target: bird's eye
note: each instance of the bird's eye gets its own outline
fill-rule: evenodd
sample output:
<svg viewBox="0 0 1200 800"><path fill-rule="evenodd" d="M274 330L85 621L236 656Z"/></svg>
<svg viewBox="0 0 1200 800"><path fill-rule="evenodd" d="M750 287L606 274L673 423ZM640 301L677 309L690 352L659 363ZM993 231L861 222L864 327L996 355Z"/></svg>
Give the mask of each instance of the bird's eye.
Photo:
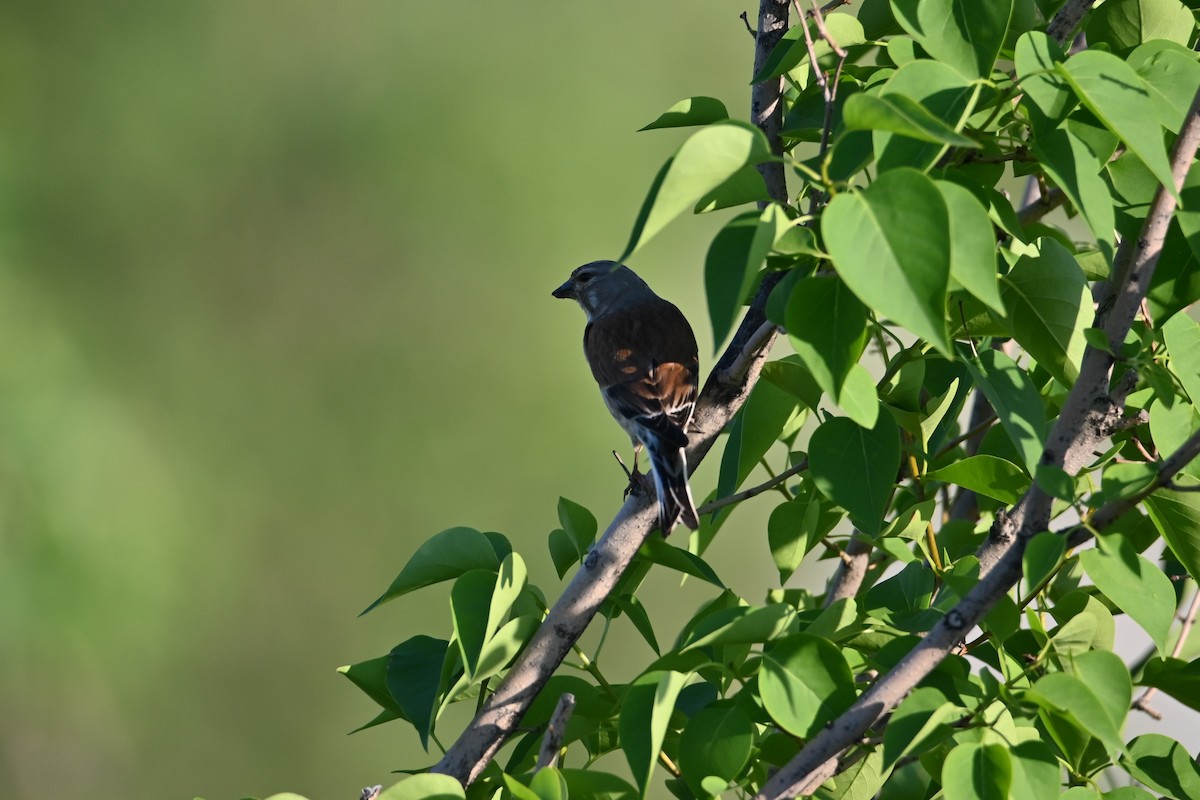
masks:
<svg viewBox="0 0 1200 800"><path fill-rule="evenodd" d="M590 273L583 273L578 275L576 279L576 283L586 283L594 276Z"/></svg>

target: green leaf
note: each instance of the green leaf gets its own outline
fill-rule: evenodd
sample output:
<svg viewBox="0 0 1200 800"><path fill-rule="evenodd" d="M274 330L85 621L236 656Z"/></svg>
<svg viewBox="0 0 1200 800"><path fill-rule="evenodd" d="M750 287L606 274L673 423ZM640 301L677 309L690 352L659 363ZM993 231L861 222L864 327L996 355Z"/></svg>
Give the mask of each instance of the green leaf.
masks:
<svg viewBox="0 0 1200 800"><path fill-rule="evenodd" d="M548 536L548 547L557 575L561 579L572 566L580 559L581 555L576 548L573 539L563 529L554 529Z"/></svg>
<svg viewBox="0 0 1200 800"><path fill-rule="evenodd" d="M772 203L760 212L747 212L734 218L714 238L705 259L705 284L711 322L713 327L714 347L718 347L728 334L738 311L743 304L768 253L775 241L791 227L791 222L780 206Z"/></svg>
<svg viewBox="0 0 1200 800"><path fill-rule="evenodd" d="M781 76L808 62L808 52L803 28L795 24L784 35L772 51L759 73L754 76L751 82L756 83ZM831 14L824 17L830 36L844 48L863 44L867 41L861 23L851 14ZM809 21L809 30L818 60L832 52L828 44L822 37L814 22Z"/></svg>
<svg viewBox="0 0 1200 800"><path fill-rule="evenodd" d="M625 614L657 656L661 654L649 616L644 606L634 594L627 594L616 597L613 602L619 610Z"/></svg>
<svg viewBox="0 0 1200 800"><path fill-rule="evenodd" d="M403 712L387 688L386 679L388 656L382 656L377 658L341 667L337 670L344 675L361 690L384 709L402 717Z"/></svg>
<svg viewBox="0 0 1200 800"><path fill-rule="evenodd" d="M1150 408L1150 430L1155 445L1161 454L1167 455L1176 451L1193 434L1200 429L1200 413L1194 405L1176 396L1174 403L1169 406L1157 399ZM1200 460L1193 460L1183 469L1185 473L1195 476L1200 476Z"/></svg>
<svg viewBox="0 0 1200 800"><path fill-rule="evenodd" d="M968 189L948 181L937 181L936 185L945 201L949 216L951 256L951 277L969 293L1000 314L1005 312L998 287L997 278L995 236L988 212Z"/></svg>
<svg viewBox="0 0 1200 800"><path fill-rule="evenodd" d="M479 655L489 635L489 625L488 613L497 579L497 573L483 570L474 570L459 577L451 591L451 606L454 629L467 675L474 676Z"/></svg>
<svg viewBox="0 0 1200 800"><path fill-rule="evenodd" d="M747 165L737 171L726 180L698 200L693 213L700 214L754 202L765 202L771 200L760 172L755 165Z"/></svg>
<svg viewBox="0 0 1200 800"><path fill-rule="evenodd" d="M1029 542L1023 554L1023 573L1027 587L1026 591L1030 591L1047 579L1058 566L1065 552L1066 540L1064 536L1050 531L1044 531L1035 535Z"/></svg>
<svg viewBox="0 0 1200 800"><path fill-rule="evenodd" d="M734 420L722 455L716 496L723 497L733 494L759 464L763 457L797 415L803 412L796 396L779 388L772 383L760 381L752 390L749 398ZM721 517L729 511L717 511Z"/></svg>
<svg viewBox="0 0 1200 800"><path fill-rule="evenodd" d="M837 270L849 288L870 307L910 329L952 358L945 318L946 294L949 280L951 251L948 209L934 181L914 169L902 168L883 173L871 186L860 192L842 193L833 199L822 218L822 231Z"/></svg>
<svg viewBox="0 0 1200 800"><path fill-rule="evenodd" d="M561 496L558 501L557 512L560 523L573 542L578 553L582 557L593 544L598 528L596 518L587 508Z"/></svg>
<svg viewBox="0 0 1200 800"><path fill-rule="evenodd" d="M1187 662L1177 658L1152 658L1145 664L1139 684L1160 689L1188 707L1200 711L1200 659Z"/></svg>
<svg viewBox="0 0 1200 800"><path fill-rule="evenodd" d="M803 630L811 635L820 636L836 642L848 639L854 632L855 623L858 614L857 603L853 597L843 597L822 609L820 614Z"/></svg>
<svg viewBox="0 0 1200 800"><path fill-rule="evenodd" d="M733 780L748 762L752 751L756 728L749 716L736 705L703 708L689 720L681 736L679 746L679 766L687 783L702 796L701 781L708 776L715 776L727 782Z"/></svg>
<svg viewBox="0 0 1200 800"><path fill-rule="evenodd" d="M1150 788L1176 800L1192 800L1200 796L1200 770L1186 748L1178 742L1159 734L1151 733L1136 737L1130 742L1125 755L1121 760L1122 766L1136 779Z"/></svg>
<svg viewBox="0 0 1200 800"><path fill-rule="evenodd" d="M1183 314L1176 314L1162 326L1163 337L1169 354L1172 371L1186 390L1194 405L1200 402L1200 324Z"/></svg>
<svg viewBox="0 0 1200 800"><path fill-rule="evenodd" d="M449 775L427 773L410 776L385 790L379 795L378 800L454 800L458 798L465 798L465 792L459 781Z"/></svg>
<svg viewBox="0 0 1200 800"><path fill-rule="evenodd" d="M1188 8L1178 0L1107 0L1092 13L1086 28L1087 39L1090 47L1099 44L1107 45L1111 51L1121 53L1153 39L1165 39L1187 46L1195 26L1195 20Z"/></svg>
<svg viewBox="0 0 1200 800"><path fill-rule="evenodd" d="M535 772L530 782L529 787L540 800L566 800L568 792L567 786L563 777L555 767L544 767Z"/></svg>
<svg viewBox="0 0 1200 800"><path fill-rule="evenodd" d="M1033 143L1033 151L1047 173L1063 191L1074 207L1082 214L1107 262L1111 263L1114 251L1114 237L1115 219L1112 201L1108 188L1099 174L1104 165L1095 159L1085 143L1066 128L1058 128L1039 135Z"/></svg>
<svg viewBox="0 0 1200 800"><path fill-rule="evenodd" d="M1030 483L1028 476L1016 465L1004 459L989 455L975 455L953 462L945 467L927 473L925 477L954 484L1009 505L1015 503L1028 490Z"/></svg>
<svg viewBox="0 0 1200 800"><path fill-rule="evenodd" d="M705 96L696 96L681 100L672 106L655 120L638 131L658 129L705 125L727 119L729 116L726 108L720 100Z"/></svg>
<svg viewBox="0 0 1200 800"><path fill-rule="evenodd" d="M1146 631L1162 656L1168 652L1168 638L1175 611L1175 593L1169 578L1156 566L1138 553L1123 535L1099 537L1099 548L1080 552L1080 563L1098 589Z"/></svg>
<svg viewBox="0 0 1200 800"><path fill-rule="evenodd" d="M1179 492L1161 489L1144 500L1150 517L1175 555L1194 579L1200 577L1200 491ZM1185 475L1176 477L1176 484L1187 487L1200 486L1200 480Z"/></svg>
<svg viewBox="0 0 1200 800"><path fill-rule="evenodd" d="M1179 133L1186 118L1194 94L1193 88L1200 84L1200 65L1192 51L1185 47L1162 39L1157 39L1139 47L1127 59L1150 89L1155 104L1159 107L1159 122L1172 133Z"/></svg>
<svg viewBox="0 0 1200 800"><path fill-rule="evenodd" d="M966 365L974 380L996 411L999 421L1023 459L1029 473L1033 475L1041 456L1045 434L1045 411L1039 394L1027 370L1020 369L1008 356L996 350L987 350L979 355L978 360L967 360Z"/></svg>
<svg viewBox="0 0 1200 800"><path fill-rule="evenodd" d="M1060 766L1052 750L1045 742L1037 740L1029 740L1017 744L1011 751L1013 771L1010 797L1022 800L1040 800L1058 797L1060 786Z"/></svg>
<svg viewBox="0 0 1200 800"><path fill-rule="evenodd" d="M883 130L922 141L972 149L981 147L975 141L961 134L928 111L920 102L896 93L877 95L862 91L847 98L842 109L843 123L846 130Z"/></svg>
<svg viewBox="0 0 1200 800"><path fill-rule="evenodd" d="M708 125L691 135L659 172L642 206L625 250L618 260L623 262L678 215L691 208L743 168L762 162L770 157L770 148L762 132L751 124L727 120Z"/></svg>
<svg viewBox="0 0 1200 800"><path fill-rule="evenodd" d="M1051 708L1073 720L1083 729L1102 742L1110 755L1123 750L1123 741L1120 734L1132 697L1132 686L1127 669L1119 657L1109 651L1095 650L1077 655L1070 663L1075 674L1052 673L1039 679L1026 695L1044 707Z"/></svg>
<svg viewBox="0 0 1200 800"><path fill-rule="evenodd" d="M487 640L479 656L477 666L473 677L475 682L480 682L496 674L508 665L529 640L540 625L541 618L536 616L522 616L509 621ZM464 673L461 689L465 690L471 681ZM457 693L452 691L451 696Z"/></svg>
<svg viewBox="0 0 1200 800"><path fill-rule="evenodd" d="M654 536L646 538L638 553L652 562L700 579L720 588L725 588L723 583L711 567L700 557L678 547L673 546L660 536Z"/></svg>
<svg viewBox="0 0 1200 800"><path fill-rule="evenodd" d="M845 659L838 648L825 639L801 633L780 640L764 653L759 675L759 684L763 706L779 726L793 735L808 738L818 732L823 725L849 707L855 700L853 676Z"/></svg>
<svg viewBox="0 0 1200 800"><path fill-rule="evenodd" d="M868 430L845 418L833 418L826 421L811 435L809 446L810 471L816 485L826 497L849 512L867 534L876 535L882 530L884 513L892 493L901 459L901 444L895 424L888 415L883 415L874 428Z"/></svg>
<svg viewBox="0 0 1200 800"><path fill-rule="evenodd" d="M1001 281L1001 295L1007 308L1013 336L1031 356L1065 386L1070 387L1074 383L1085 346L1083 331L1093 316L1091 300L1082 270L1069 252L1053 239L1044 238L1039 241L1040 254L1038 258L1023 257Z"/></svg>
<svg viewBox="0 0 1200 800"><path fill-rule="evenodd" d="M781 585L787 582L806 556L832 528L840 520L840 515L824 508L812 484L805 482L805 488L798 492L795 499L780 504L773 510L768 522L768 542L775 565L779 572Z"/></svg>
<svg viewBox="0 0 1200 800"><path fill-rule="evenodd" d="M1056 63L1063 61L1063 54L1058 44L1041 31L1031 31L1019 37L1015 49L1015 67L1021 80L1020 84L1023 94L1020 105L1028 114L1037 134L1053 130L1078 103L1070 88L1054 70Z"/></svg>
<svg viewBox="0 0 1200 800"><path fill-rule="evenodd" d="M797 354L819 386L836 403L841 403L841 390L847 376L863 352L867 336L867 309L836 275L821 275L801 279L793 288L787 304L786 320L789 339Z"/></svg>
<svg viewBox="0 0 1200 800"><path fill-rule="evenodd" d="M889 95L901 95L920 103L929 112L953 130L961 130L973 109L980 91L952 68L943 63L927 59L920 59L900 67L887 81L881 91ZM926 142L880 130L871 134L879 174L901 167L916 168L924 171L935 165L948 148L945 144ZM851 132L839 142L857 135ZM835 144L835 161L838 148Z"/></svg>
<svg viewBox="0 0 1200 800"><path fill-rule="evenodd" d="M1012 763L1008 750L1000 744L987 744L965 743L952 749L943 764L941 782L946 800L1007 800L1013 777Z"/></svg>
<svg viewBox="0 0 1200 800"><path fill-rule="evenodd" d="M712 645L758 643L771 641L790 631L795 632L797 613L793 606L783 603L774 603L763 607L749 610L727 623L687 644L681 651L682 652Z"/></svg>
<svg viewBox="0 0 1200 800"><path fill-rule="evenodd" d="M686 675L676 672L650 672L641 676L628 686L622 701L618 726L622 747L642 797L646 796L647 790L676 700L687 679Z"/></svg>
<svg viewBox="0 0 1200 800"><path fill-rule="evenodd" d="M1140 158L1161 183L1174 193L1174 185L1158 119L1157 108L1143 80L1129 65L1112 54L1094 50L1084 50L1055 67L1070 84L1082 103L1090 110Z"/></svg>
<svg viewBox="0 0 1200 800"><path fill-rule="evenodd" d="M934 741L948 735L951 730L950 724L966 714L966 709L949 702L944 693L938 688L926 686L915 689L896 708L884 732L883 741L883 764L888 767L904 756L919 749L927 749Z"/></svg>
<svg viewBox="0 0 1200 800"><path fill-rule="evenodd" d="M366 613L383 603L419 588L455 578L473 569L495 570L499 569L499 559L488 537L476 530L464 527L456 527L438 533L420 546L386 592L361 613Z"/></svg>
<svg viewBox="0 0 1200 800"><path fill-rule="evenodd" d="M848 374L841 390L840 405L845 414L858 425L865 428L874 428L879 418L879 401L874 380L869 371L860 364L854 364Z"/></svg>
<svg viewBox="0 0 1200 800"><path fill-rule="evenodd" d="M934 60L948 65L967 78L988 78L1004 41L1013 7L1013 0L990 0L984 4L967 0L892 0L892 8L897 20L921 45Z"/></svg>
<svg viewBox="0 0 1200 800"><path fill-rule="evenodd" d="M388 657L386 680L389 692L416 729L424 749L428 750L428 739L433 723L433 713L449 642L421 635L409 639L392 649Z"/></svg>
<svg viewBox="0 0 1200 800"><path fill-rule="evenodd" d="M625 781L617 776L594 769L577 769L563 768L559 771L565 780L571 796L593 800L632 800L638 796L637 790Z"/></svg>

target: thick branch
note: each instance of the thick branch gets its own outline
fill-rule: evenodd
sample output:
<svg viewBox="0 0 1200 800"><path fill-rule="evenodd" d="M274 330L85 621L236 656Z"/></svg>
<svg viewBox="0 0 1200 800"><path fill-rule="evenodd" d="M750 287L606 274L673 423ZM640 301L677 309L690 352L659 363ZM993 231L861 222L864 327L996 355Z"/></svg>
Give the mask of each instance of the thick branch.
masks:
<svg viewBox="0 0 1200 800"><path fill-rule="evenodd" d="M758 792L757 800L794 796L798 788L809 788L812 774L855 742L939 664L1022 575L1022 555L1026 542L1049 525L1050 497L1034 485L1009 515L1000 515L987 541L980 550L981 579L890 672L884 675L845 712L816 736ZM1124 396L1133 387L1123 386L1109 390L1114 357L1088 345L1078 381L1072 387L1047 442L1041 462L1075 474L1096 442L1111 434L1123 408ZM1119 252L1113 270L1111 312L1097 311L1110 343L1122 344L1148 286L1176 203L1174 193L1161 186L1139 237L1124 255ZM1197 92L1172 154L1173 179L1178 192L1200 144L1200 96ZM1161 468L1159 480L1171 478ZM1171 465L1188 463L1173 457Z"/></svg>
<svg viewBox="0 0 1200 800"><path fill-rule="evenodd" d="M657 511L652 497L631 495L585 558L577 572L493 694L488 697L476 717L431 771L451 775L465 785L473 781L516 729L523 715L598 611L656 523ZM725 426L744 403L759 375L776 330L763 331L767 298L783 273L768 274L726 351L717 362L699 398L693 420L687 459L693 469L704 458ZM780 95L782 80L759 83L753 88L752 117L778 153L782 114ZM756 74L787 28L788 0L761 0L755 60ZM782 164L773 162L759 167L773 200L786 204L787 192Z"/></svg>

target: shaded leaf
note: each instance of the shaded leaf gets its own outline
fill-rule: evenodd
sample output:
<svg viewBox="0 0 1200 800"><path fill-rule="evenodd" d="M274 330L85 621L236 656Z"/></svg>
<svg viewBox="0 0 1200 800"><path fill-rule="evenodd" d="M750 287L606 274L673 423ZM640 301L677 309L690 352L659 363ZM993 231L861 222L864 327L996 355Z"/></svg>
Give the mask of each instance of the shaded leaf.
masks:
<svg viewBox="0 0 1200 800"><path fill-rule="evenodd" d="M1160 734L1150 733L1135 738L1129 743L1126 754L1121 760L1121 764L1134 778L1153 789L1176 800L1190 800L1200 796L1200 770L1186 748L1178 742Z"/></svg>
<svg viewBox="0 0 1200 800"><path fill-rule="evenodd" d="M1030 474L1035 471L1042 452L1045 433L1045 412L1040 396L1027 371L1020 368L1008 356L996 350L987 350L979 355L978 360L966 361L967 367L976 383L992 405L1003 428L1022 457Z"/></svg>
<svg viewBox="0 0 1200 800"><path fill-rule="evenodd" d="M945 800L1007 800L1012 782L1012 764L1007 748L998 744L964 743L951 750L943 765L941 779Z"/></svg>
<svg viewBox="0 0 1200 800"><path fill-rule="evenodd" d="M650 672L641 676L628 686L621 705L618 727L623 750L641 794L645 796L676 700L688 676L677 672Z"/></svg>
<svg viewBox="0 0 1200 800"><path fill-rule="evenodd" d="M1193 578L1200 576L1200 491L1180 492L1160 489L1144 501L1149 515L1177 558ZM1200 480L1186 475L1176 477L1176 483L1186 487L1200 486Z"/></svg>
<svg viewBox="0 0 1200 800"><path fill-rule="evenodd" d="M1031 356L1065 386L1073 386L1085 345L1082 331L1092 319L1092 308L1085 278L1078 264L1067 250L1055 240L1044 238L1039 241L1040 255L1036 259L1023 256L1001 281L1001 294L1009 313L1009 322L1014 337Z"/></svg>
<svg viewBox="0 0 1200 800"><path fill-rule="evenodd" d="M867 309L836 275L820 275L801 279L792 290L787 306L786 320L789 339L797 354L819 386L836 403L841 403L841 390L847 376L862 354L867 338Z"/></svg>
<svg viewBox="0 0 1200 800"><path fill-rule="evenodd" d="M703 708L691 718L684 729L679 742L679 766L686 781L701 795L700 783L705 777L714 776L727 783L736 777L749 760L757 727L747 714L735 705Z"/></svg>
<svg viewBox="0 0 1200 800"><path fill-rule="evenodd" d="M726 107L720 100L705 96L695 96L681 100L675 104L653 121L639 130L643 131L657 129L704 125L729 118Z"/></svg>
<svg viewBox="0 0 1200 800"><path fill-rule="evenodd" d="M845 418L832 418L823 423L811 436L809 446L810 471L814 482L824 495L853 515L864 532L875 536L882 530L883 517L894 486L901 458L900 439L894 423L886 415L879 420L874 428L868 430Z"/></svg>

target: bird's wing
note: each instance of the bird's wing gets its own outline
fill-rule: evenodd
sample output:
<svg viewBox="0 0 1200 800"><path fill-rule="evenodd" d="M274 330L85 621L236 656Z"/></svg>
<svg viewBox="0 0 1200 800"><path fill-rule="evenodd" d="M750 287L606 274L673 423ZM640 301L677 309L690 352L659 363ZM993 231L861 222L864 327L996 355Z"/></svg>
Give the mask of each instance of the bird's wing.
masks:
<svg viewBox="0 0 1200 800"><path fill-rule="evenodd" d="M687 444L685 430L695 405L698 377L698 349L692 329L680 311L669 302L656 298L655 302L599 316L586 328L584 340L585 351L594 376L611 407L628 419L658 433L674 446L683 447Z"/></svg>

